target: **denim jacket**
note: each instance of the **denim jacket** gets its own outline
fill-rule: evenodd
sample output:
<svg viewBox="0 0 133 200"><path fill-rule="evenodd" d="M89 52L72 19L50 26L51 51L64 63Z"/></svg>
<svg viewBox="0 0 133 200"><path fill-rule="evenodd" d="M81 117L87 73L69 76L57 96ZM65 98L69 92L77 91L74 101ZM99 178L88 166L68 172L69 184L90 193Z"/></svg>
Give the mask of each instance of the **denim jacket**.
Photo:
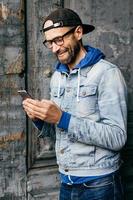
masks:
<svg viewBox="0 0 133 200"><path fill-rule="evenodd" d="M126 131L127 121L127 90L125 82L119 68L106 60L101 59L97 63L90 67L91 66L81 69L74 69L68 75L65 71L61 73L57 71L53 74L50 85L51 91L51 99L66 113L70 115L68 128L65 129L56 125L56 154L60 172L67 175L80 176L94 176L107 174L117 170L121 166L120 151L125 144L127 137ZM47 127L45 122L40 135L45 135L46 129Z"/></svg>

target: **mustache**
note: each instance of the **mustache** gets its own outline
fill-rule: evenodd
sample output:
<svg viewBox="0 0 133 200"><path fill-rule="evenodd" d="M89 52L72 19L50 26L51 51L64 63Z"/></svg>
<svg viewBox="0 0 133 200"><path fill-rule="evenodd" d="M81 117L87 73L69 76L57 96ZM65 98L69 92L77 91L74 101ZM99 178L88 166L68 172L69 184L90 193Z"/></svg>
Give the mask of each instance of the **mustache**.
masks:
<svg viewBox="0 0 133 200"><path fill-rule="evenodd" d="M67 48L65 48L62 50L59 49L56 53L56 57L57 56L68 51L70 49Z"/></svg>

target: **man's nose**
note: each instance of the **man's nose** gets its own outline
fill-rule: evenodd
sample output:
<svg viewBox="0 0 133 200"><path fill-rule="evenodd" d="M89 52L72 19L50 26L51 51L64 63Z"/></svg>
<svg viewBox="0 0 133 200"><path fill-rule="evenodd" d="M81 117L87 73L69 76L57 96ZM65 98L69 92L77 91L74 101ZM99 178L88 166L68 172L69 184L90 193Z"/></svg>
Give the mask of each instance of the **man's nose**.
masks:
<svg viewBox="0 0 133 200"><path fill-rule="evenodd" d="M59 50L60 46L58 45L54 42L52 44L52 52L55 53Z"/></svg>

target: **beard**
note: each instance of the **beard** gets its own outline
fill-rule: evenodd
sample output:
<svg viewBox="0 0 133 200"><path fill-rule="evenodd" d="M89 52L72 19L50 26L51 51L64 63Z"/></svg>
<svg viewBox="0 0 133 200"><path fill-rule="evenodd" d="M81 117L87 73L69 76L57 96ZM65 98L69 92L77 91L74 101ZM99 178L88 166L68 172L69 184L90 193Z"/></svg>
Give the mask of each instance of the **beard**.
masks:
<svg viewBox="0 0 133 200"><path fill-rule="evenodd" d="M79 54L80 50L81 47L79 42L76 42L74 45L67 48L68 47L64 47L56 52L56 56L59 61L63 64L71 64L75 63L76 60ZM64 59L59 56L62 54L67 54L65 55L64 55Z"/></svg>

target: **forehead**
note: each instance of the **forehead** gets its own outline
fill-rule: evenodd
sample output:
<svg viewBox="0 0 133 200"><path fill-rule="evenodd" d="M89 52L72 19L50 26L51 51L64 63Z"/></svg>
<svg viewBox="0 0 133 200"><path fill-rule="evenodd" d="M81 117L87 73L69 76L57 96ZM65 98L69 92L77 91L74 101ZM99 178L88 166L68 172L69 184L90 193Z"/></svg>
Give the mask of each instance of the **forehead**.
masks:
<svg viewBox="0 0 133 200"><path fill-rule="evenodd" d="M53 28L49 30L44 33L44 37L48 40L50 40L56 37L61 36L71 28L69 27L59 27L57 28ZM44 27L45 28L49 27L49 26L53 25L53 22L50 20L49 20L45 22Z"/></svg>

